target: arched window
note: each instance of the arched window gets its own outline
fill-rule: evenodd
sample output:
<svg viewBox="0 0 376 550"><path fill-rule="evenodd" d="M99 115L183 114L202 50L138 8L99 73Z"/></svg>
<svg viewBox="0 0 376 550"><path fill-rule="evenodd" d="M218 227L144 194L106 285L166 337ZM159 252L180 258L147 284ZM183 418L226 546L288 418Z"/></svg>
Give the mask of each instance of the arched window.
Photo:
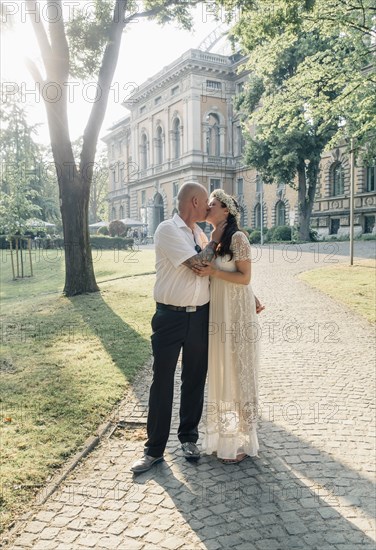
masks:
<svg viewBox="0 0 376 550"><path fill-rule="evenodd" d="M208 126L207 131L207 144L206 148L207 150L207 154L211 156L220 156L220 121L218 115L211 112L207 117Z"/></svg>
<svg viewBox="0 0 376 550"><path fill-rule="evenodd" d="M181 129L180 120L176 117L173 123L173 145L172 143L173 157L175 159L179 159L181 154L181 135L180 137Z"/></svg>
<svg viewBox="0 0 376 550"><path fill-rule="evenodd" d="M338 163L334 164L331 170L331 184L332 196L336 196L344 194L344 172L343 168L342 163L338 162Z"/></svg>
<svg viewBox="0 0 376 550"><path fill-rule="evenodd" d="M276 225L279 226L285 225L285 219L286 214L285 210L285 206L284 202L280 201L278 201L276 205Z"/></svg>
<svg viewBox="0 0 376 550"><path fill-rule="evenodd" d="M121 204L119 211L119 219L123 219L124 217L124 209L122 205Z"/></svg>
<svg viewBox="0 0 376 550"><path fill-rule="evenodd" d="M115 207L112 207L111 214L111 219L112 221L116 219L116 211Z"/></svg>
<svg viewBox="0 0 376 550"><path fill-rule="evenodd" d="M164 221L164 211L163 198L160 193L157 193L154 198L153 214L152 223L152 228L153 234L161 222Z"/></svg>
<svg viewBox="0 0 376 550"><path fill-rule="evenodd" d="M158 126L156 130L155 147L155 159L156 165L159 165L163 163L164 152L163 151L163 131L161 126Z"/></svg>
<svg viewBox="0 0 376 550"><path fill-rule="evenodd" d="M148 142L147 137L145 133L143 133L141 137L141 169L146 169L148 165Z"/></svg>
<svg viewBox="0 0 376 550"><path fill-rule="evenodd" d="M254 210L254 218L255 228L261 229L261 206L259 202L255 207Z"/></svg>

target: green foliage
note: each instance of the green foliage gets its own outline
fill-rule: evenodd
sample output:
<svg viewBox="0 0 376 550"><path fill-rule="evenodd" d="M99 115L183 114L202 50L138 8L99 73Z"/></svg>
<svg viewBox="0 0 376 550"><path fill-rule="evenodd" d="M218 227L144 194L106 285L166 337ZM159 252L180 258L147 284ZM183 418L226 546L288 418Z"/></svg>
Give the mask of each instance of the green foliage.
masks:
<svg viewBox="0 0 376 550"><path fill-rule="evenodd" d="M261 242L261 231L257 229L255 230L254 230L250 233L249 238L251 244L256 244Z"/></svg>
<svg viewBox="0 0 376 550"><path fill-rule="evenodd" d="M34 141L34 136L37 132L37 126L28 124L26 110L12 98L4 102L1 114L2 129L0 134L1 138L0 156L2 161L1 184L2 198L0 207L2 220L1 229L8 234L23 234L26 229L26 220L37 215L54 222L59 217L56 177L51 175L54 171L46 169L48 159L46 150Z"/></svg>
<svg viewBox="0 0 376 550"><path fill-rule="evenodd" d="M176 20L180 26L187 29L191 28L192 22L189 10L190 2L179 2L175 5L170 5L163 0L146 0L142 3L134 0L128 0L124 17L122 13L123 1L105 0L94 0L88 3L82 2L80 6L74 6L74 17L70 16L66 23L66 32L69 44L70 56L70 75L83 80L95 77L98 73L101 65L103 54L107 46L113 22L123 18L126 24L132 25L140 22L143 17L153 18L162 25Z"/></svg>
<svg viewBox="0 0 376 550"><path fill-rule="evenodd" d="M233 38L238 41L249 58L247 66L252 75L241 104L252 113L261 100L262 107L251 121L264 125L258 135L267 139L266 129L299 129L302 125L301 114L314 131L314 135L325 137L321 146L330 148L345 137L356 137L359 148L376 151L376 113L374 59L374 42L375 36L374 19L375 13L373 0L355 0L350 4L333 0L315 0L303 2L299 0L258 0L251 2L221 1L227 7L242 6L241 16L232 31ZM290 168L292 163L287 159Z"/></svg>
<svg viewBox="0 0 376 550"><path fill-rule="evenodd" d="M104 227L100 227L97 231L97 234L100 235L108 236L109 234L109 230L107 226L102 226Z"/></svg>
<svg viewBox="0 0 376 550"><path fill-rule="evenodd" d="M272 236L272 240L275 241L291 241L292 234L291 227L289 226L277 226L276 228L275 226Z"/></svg>
<svg viewBox="0 0 376 550"><path fill-rule="evenodd" d="M97 249L110 250L126 250L132 247L134 243L134 238L114 237L110 237L95 235L90 236L90 241L93 248Z"/></svg>

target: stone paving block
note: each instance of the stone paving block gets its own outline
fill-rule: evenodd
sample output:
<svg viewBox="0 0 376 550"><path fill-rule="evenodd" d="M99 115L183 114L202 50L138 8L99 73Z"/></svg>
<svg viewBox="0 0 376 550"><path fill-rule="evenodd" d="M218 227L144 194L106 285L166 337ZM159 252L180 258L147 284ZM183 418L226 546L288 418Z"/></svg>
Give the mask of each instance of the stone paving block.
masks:
<svg viewBox="0 0 376 550"><path fill-rule="evenodd" d="M134 527L126 529L125 534L128 538L136 539L137 538L141 538L145 536L148 532L147 530L141 527Z"/></svg>
<svg viewBox="0 0 376 550"><path fill-rule="evenodd" d="M75 531L67 529L68 530L60 530L59 533L56 538L59 542L61 542L65 544L72 544L80 535L79 531Z"/></svg>
<svg viewBox="0 0 376 550"><path fill-rule="evenodd" d="M41 539L52 540L57 536L59 532L59 528L53 527L48 527L44 529L39 533L39 536Z"/></svg>
<svg viewBox="0 0 376 550"><path fill-rule="evenodd" d="M111 524L111 522L100 520L102 519L97 519L91 524L90 525L90 531L97 533L103 533L107 532L108 529Z"/></svg>
<svg viewBox="0 0 376 550"><path fill-rule="evenodd" d="M48 540L39 540L34 544L33 549L34 550L55 550L55 549L58 545L58 543L54 541Z"/></svg>
<svg viewBox="0 0 376 550"><path fill-rule="evenodd" d="M33 533L40 533L43 529L47 527L47 523L38 521L33 521L27 525L25 529L26 532Z"/></svg>
<svg viewBox="0 0 376 550"><path fill-rule="evenodd" d="M184 539L178 536L172 536L159 543L162 548L165 548L169 550L176 550L184 546L185 542Z"/></svg>
<svg viewBox="0 0 376 550"><path fill-rule="evenodd" d="M47 523L51 521L55 516L56 515L55 511L41 511L35 516L34 520L35 520Z"/></svg>
<svg viewBox="0 0 376 550"><path fill-rule="evenodd" d="M294 535L308 532L308 528L307 527L304 523L297 521L296 522L290 523L285 524L285 528L289 534Z"/></svg>
<svg viewBox="0 0 376 550"><path fill-rule="evenodd" d="M119 520L111 524L108 528L108 533L115 535L119 535L125 531L128 527L130 525L123 521Z"/></svg>
<svg viewBox="0 0 376 550"><path fill-rule="evenodd" d="M82 546L86 548L93 548L98 547L98 545L99 541L102 536L101 534L91 533L82 533L75 542L75 545L80 546Z"/></svg>
<svg viewBox="0 0 376 550"><path fill-rule="evenodd" d="M145 537L144 536L144 541L156 545L158 548L158 544L165 538L165 535L162 533L158 531L152 531L154 532L147 533Z"/></svg>
<svg viewBox="0 0 376 550"><path fill-rule="evenodd" d="M15 544L17 544L17 546L26 548L27 547L31 547L37 538L38 534L28 532L24 532L16 539Z"/></svg>
<svg viewBox="0 0 376 550"><path fill-rule="evenodd" d="M281 547L279 542L275 539L266 539L264 540L260 540L255 542L256 548L259 550L281 550Z"/></svg>
<svg viewBox="0 0 376 550"><path fill-rule="evenodd" d="M111 550L119 548L121 544L121 538L114 535L107 535L101 537L98 542L98 548L101 549Z"/></svg>
<svg viewBox="0 0 376 550"><path fill-rule="evenodd" d="M68 525L69 529L80 531L83 531L91 522L90 520L86 519L74 518L76 519L71 520L69 524Z"/></svg>

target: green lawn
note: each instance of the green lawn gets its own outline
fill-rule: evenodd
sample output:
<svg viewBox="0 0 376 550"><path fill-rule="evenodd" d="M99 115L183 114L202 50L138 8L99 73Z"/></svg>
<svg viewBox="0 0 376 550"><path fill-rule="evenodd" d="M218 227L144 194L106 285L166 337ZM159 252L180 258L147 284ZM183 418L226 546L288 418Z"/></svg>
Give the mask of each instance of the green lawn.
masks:
<svg viewBox="0 0 376 550"><path fill-rule="evenodd" d="M3 529L27 507L38 488L73 452L77 451L85 440L107 416L124 394L125 389L137 371L150 358L150 320L154 307L152 296L154 275L142 275L154 271L154 250L142 250L133 255L124 250L116 257L112 251L101 251L100 257L94 259L95 273L102 292L70 298L61 295L64 282L64 257L54 251L45 251L33 261L34 277L12 281L9 253L3 251L1 277L2 308L1 312L3 349L0 362L1 454L2 492L0 498Z"/></svg>
<svg viewBox="0 0 376 550"><path fill-rule="evenodd" d="M358 314L362 316L372 323L376 322L376 303L375 299L376 283L376 263L372 260L358 261L352 266L341 264L334 266L322 268L300 274L300 278L316 288L327 294L336 300L343 303Z"/></svg>

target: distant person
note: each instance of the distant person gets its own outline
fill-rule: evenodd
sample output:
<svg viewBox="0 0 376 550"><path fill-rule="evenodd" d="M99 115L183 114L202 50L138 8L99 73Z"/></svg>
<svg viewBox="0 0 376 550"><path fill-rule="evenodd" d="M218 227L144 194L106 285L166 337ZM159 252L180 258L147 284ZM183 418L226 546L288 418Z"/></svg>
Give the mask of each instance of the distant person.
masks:
<svg viewBox="0 0 376 550"><path fill-rule="evenodd" d="M239 208L236 200L219 188L211 194L209 204L210 210L207 216L207 222L211 223L215 229L225 223L225 229L215 253L215 260L210 265L194 267L194 271L205 279L210 275L210 301L207 412L205 420L205 432L203 448L208 454L216 453L217 458L228 464L239 463L248 456L257 456L259 447L256 428L258 401L259 331L257 316L264 308L254 294L250 285L251 275L251 249L248 238L239 228Z"/></svg>
<svg viewBox="0 0 376 550"><path fill-rule="evenodd" d="M178 195L178 213L174 217L159 224L155 234L156 270L156 281L154 289L154 296L156 303L156 311L152 319L153 378L150 390L147 426L148 439L145 445L143 457L136 461L130 469L136 474L147 471L162 460L169 436L173 402L174 377L179 354L182 349L182 360L179 437L184 457L188 460L199 460L200 452L196 444L198 439L198 426L202 414L207 366L208 343L209 295L209 277L199 278L192 270L194 266L209 262L214 258L216 247L223 233L224 223L219 223L211 236L209 244L205 235L196 222L204 221L209 211L207 190L198 183L186 183L181 188Z"/></svg>

